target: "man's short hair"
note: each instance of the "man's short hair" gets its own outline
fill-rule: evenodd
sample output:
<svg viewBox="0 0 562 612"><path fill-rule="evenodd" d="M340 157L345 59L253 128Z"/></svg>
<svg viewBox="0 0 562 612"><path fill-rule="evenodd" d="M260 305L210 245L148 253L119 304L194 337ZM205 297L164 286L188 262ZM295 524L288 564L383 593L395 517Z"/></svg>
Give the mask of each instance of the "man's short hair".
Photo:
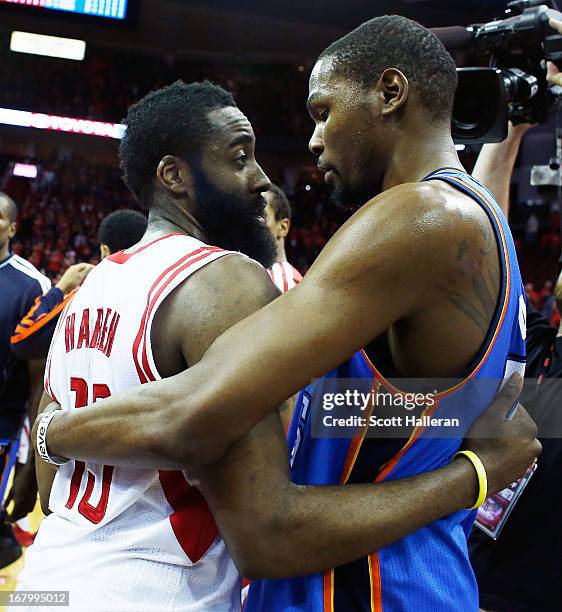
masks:
<svg viewBox="0 0 562 612"><path fill-rule="evenodd" d="M270 204L274 212L275 221L279 221L286 218L291 219L292 211L290 203L285 193L280 187L273 183L271 183L270 191L274 194L271 199Z"/></svg>
<svg viewBox="0 0 562 612"><path fill-rule="evenodd" d="M119 147L120 165L127 185L142 205L147 209L152 205L154 179L158 164L165 155L174 155L191 163L198 160L202 146L211 129L207 114L216 109L236 105L232 95L219 86L208 81L187 84L179 80L173 84L150 93L129 108L124 122L127 128Z"/></svg>
<svg viewBox="0 0 562 612"><path fill-rule="evenodd" d="M122 209L114 212L108 215L102 220L99 230L99 239L101 244L106 244L112 253L129 248L140 241L146 230L147 224L147 220L146 216L139 212L131 209Z"/></svg>
<svg viewBox="0 0 562 612"><path fill-rule="evenodd" d="M385 69L396 68L403 72L411 86L419 95L421 102L428 112L429 118L449 122L452 112L454 97L458 82L455 62L440 40L431 32L415 21L396 15L388 15L369 20L333 43L322 52L318 59L333 56L335 71L364 85L375 84Z"/></svg>
<svg viewBox="0 0 562 612"><path fill-rule="evenodd" d="M17 220L18 212L18 208L16 204L13 199L4 192L0 191L0 203L6 203L7 207L10 223L15 223Z"/></svg>

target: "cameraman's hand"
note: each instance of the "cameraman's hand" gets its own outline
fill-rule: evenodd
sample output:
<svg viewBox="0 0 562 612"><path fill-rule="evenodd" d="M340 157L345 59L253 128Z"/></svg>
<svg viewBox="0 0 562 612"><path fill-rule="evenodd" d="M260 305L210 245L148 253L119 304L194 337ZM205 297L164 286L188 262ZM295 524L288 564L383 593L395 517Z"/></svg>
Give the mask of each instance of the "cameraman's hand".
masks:
<svg viewBox="0 0 562 612"><path fill-rule="evenodd" d="M557 86L562 86L562 74L558 67L554 63L549 61L547 64L547 79L550 84ZM552 18L549 20L549 24L557 33L562 35L562 21L561 21Z"/></svg>
<svg viewBox="0 0 562 612"><path fill-rule="evenodd" d="M468 431L465 439L464 448L475 452L480 458L486 470L488 481L488 489L490 493L500 491L523 475L527 469L541 453L543 447L536 438L537 430L536 424L520 404L514 417L506 421L505 416L516 401L522 389L523 379L518 375L513 375L506 383L492 404Z"/></svg>
<svg viewBox="0 0 562 612"><path fill-rule="evenodd" d="M94 266L88 263L79 263L71 266L67 269L55 286L65 295L76 288L80 286Z"/></svg>

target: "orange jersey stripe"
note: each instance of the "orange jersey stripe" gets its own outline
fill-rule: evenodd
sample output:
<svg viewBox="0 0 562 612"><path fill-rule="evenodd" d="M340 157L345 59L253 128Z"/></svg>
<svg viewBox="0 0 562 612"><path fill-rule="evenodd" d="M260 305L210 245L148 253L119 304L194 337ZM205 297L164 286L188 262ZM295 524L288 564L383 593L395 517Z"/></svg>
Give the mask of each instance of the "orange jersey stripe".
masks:
<svg viewBox="0 0 562 612"><path fill-rule="evenodd" d="M334 570L332 569L324 573L323 579L324 607L324 612L334 612Z"/></svg>
<svg viewBox="0 0 562 612"><path fill-rule="evenodd" d="M36 321L32 317L40 304L40 297L36 298L36 302L27 314L16 327L14 335L11 336L11 344L16 344L26 339L44 326L61 312L73 297L77 290L77 288L64 297L63 301L58 304L54 309L47 313L41 315Z"/></svg>
<svg viewBox="0 0 562 612"><path fill-rule="evenodd" d="M360 450L366 434L369 428L369 419L373 411L373 405L366 415L366 425L358 430L351 443L348 452L340 479L340 484L345 484L348 480ZM380 387L379 381L375 380L372 388L376 395Z"/></svg>
<svg viewBox="0 0 562 612"><path fill-rule="evenodd" d="M371 587L371 612L382 612L382 589L380 571L380 566L378 554L376 552L371 555L368 558L369 571Z"/></svg>

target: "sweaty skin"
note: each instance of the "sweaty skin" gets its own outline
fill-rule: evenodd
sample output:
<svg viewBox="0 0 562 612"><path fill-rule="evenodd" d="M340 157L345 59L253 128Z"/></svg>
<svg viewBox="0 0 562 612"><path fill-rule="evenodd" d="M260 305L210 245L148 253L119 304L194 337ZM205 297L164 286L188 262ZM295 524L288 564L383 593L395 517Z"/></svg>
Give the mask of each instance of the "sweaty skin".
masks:
<svg viewBox="0 0 562 612"><path fill-rule="evenodd" d="M385 192L370 200L334 235L299 286L276 299L264 289L268 276L254 265L225 256L199 271L170 297L159 314L159 336L153 338L158 367L166 378L108 398L101 405L59 414L52 420L47 439L51 454L117 465L186 469L192 482L202 489L239 568L251 577L312 573L356 559L474 501L476 490L473 467L462 457L445 468L402 481L340 487L300 487L289 482L286 445L275 409L297 390L340 364L361 348L385 342L398 372L405 376L453 377L469 365L482 345L499 296L498 250L488 219L476 203L445 184L418 182L438 167L458 165L450 135L423 133L425 122L414 104L404 132L412 135L394 145L395 163L380 180ZM478 453L487 469L491 491L501 489L524 471L540 452L533 423L522 409L509 423L503 419L516 394L508 388L472 428L499 436L492 441L470 433L466 445ZM321 77L312 75L310 111L317 124L310 147L320 156L328 153L340 130L362 128L343 121L335 109L329 122L322 109L328 98ZM382 80L383 101L408 91L395 86L396 74ZM175 222L175 232L184 227L180 216ZM341 170L342 165L333 153L331 161ZM253 141L246 152L253 161ZM251 315L221 332L251 311Z"/></svg>

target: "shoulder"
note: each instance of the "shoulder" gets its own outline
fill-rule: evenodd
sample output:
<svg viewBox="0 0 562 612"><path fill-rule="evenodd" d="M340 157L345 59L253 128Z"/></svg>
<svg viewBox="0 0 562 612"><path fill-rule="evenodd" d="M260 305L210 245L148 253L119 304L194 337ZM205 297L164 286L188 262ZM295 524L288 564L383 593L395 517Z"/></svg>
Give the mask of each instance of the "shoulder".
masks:
<svg viewBox="0 0 562 612"><path fill-rule="evenodd" d="M455 264L459 250L467 243L477 248L489 239L488 233L492 231L486 214L476 202L448 185L434 181L434 182L402 184L386 191L366 203L339 229L329 243L328 253L349 259L356 263L360 260L369 265L377 265L381 258L387 259L396 258L404 269L404 259L438 270Z"/></svg>
<svg viewBox="0 0 562 612"><path fill-rule="evenodd" d="M299 285L305 291L309 289L329 293L339 286L342 295L354 295L353 299L361 299L370 292L374 297L384 291L387 301L400 299L402 313L435 301L435 296L451 284L468 282L487 262L488 253L497 253L497 245L493 231L485 213L476 202L445 184L434 182L406 184L387 190L364 205L334 234Z"/></svg>
<svg viewBox="0 0 562 612"><path fill-rule="evenodd" d="M265 305L278 296L279 292L272 282L266 270L257 262L239 253L228 253L207 264L192 275L172 293L170 302L173 307L189 313L188 318L211 318L228 311L241 318Z"/></svg>
<svg viewBox="0 0 562 612"><path fill-rule="evenodd" d="M490 227L487 215L477 202L448 184L438 181L428 181L426 182L404 184L391 189L369 202L367 206L378 208L377 212L393 219L402 226L407 226L413 242L417 236L432 242L434 237L446 244L458 236L477 237L484 226Z"/></svg>
<svg viewBox="0 0 562 612"><path fill-rule="evenodd" d="M37 270L30 262L17 255L13 255L4 265L8 269L15 271L19 282L22 286L26 286L30 288L37 288L39 293L43 293L47 291L51 288L51 283L50 279Z"/></svg>
<svg viewBox="0 0 562 612"><path fill-rule="evenodd" d="M207 291L214 291L220 286L225 292L224 299L231 299L234 294L245 293L262 294L275 297L278 293L266 269L256 261L240 253L228 253L210 263L195 274L190 280L192 287L196 284Z"/></svg>
<svg viewBox="0 0 562 612"><path fill-rule="evenodd" d="M187 364L192 365L198 361L214 340L230 327L242 319L252 314L276 298L279 294L266 271L261 265L243 255L231 253L214 260L193 274L170 295L160 309L157 327L164 338L175 338Z"/></svg>

